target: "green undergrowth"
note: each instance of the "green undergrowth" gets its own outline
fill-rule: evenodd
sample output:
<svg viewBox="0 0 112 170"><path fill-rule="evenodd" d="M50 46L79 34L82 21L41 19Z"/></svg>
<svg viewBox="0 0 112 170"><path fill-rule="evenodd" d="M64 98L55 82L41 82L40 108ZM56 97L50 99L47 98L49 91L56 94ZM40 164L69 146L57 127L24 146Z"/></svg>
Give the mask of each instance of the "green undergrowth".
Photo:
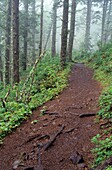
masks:
<svg viewBox="0 0 112 170"><path fill-rule="evenodd" d="M100 164L100 163L104 161L112 155L112 137L111 133L112 131L111 125L112 127L112 43L110 43L104 46L93 54L88 58L88 65L94 69L95 71L95 76L94 76L101 84L103 88L102 93L99 100L100 111L98 113L99 119L101 119L108 122L103 128L102 134L99 135L99 134L95 136L92 140L96 146L94 150L93 148L93 153L95 156L95 161L94 165L96 166ZM108 170L112 169L112 167L108 167L107 170ZM104 132L106 132L105 134L104 136ZM110 129L111 127L111 130L108 129Z"/></svg>
<svg viewBox="0 0 112 170"><path fill-rule="evenodd" d="M22 100L20 97L24 82L22 80L19 84L12 87L8 86L4 89L4 88L1 84L0 87L0 97L4 99L4 98L6 94L9 90L10 88L10 92L5 103L5 107L2 101L0 101L0 141L9 133L16 127L20 125L22 121L27 119L32 113L32 110L42 105L60 93L67 85L68 81L67 82L68 75L70 71L70 64L62 71L60 66L60 62L58 57L52 58L50 58L47 54L41 61L36 69L34 76L34 80L32 84L30 79L25 87L25 93L22 98ZM25 79L25 78L26 77L22 78Z"/></svg>
<svg viewBox="0 0 112 170"><path fill-rule="evenodd" d="M112 170L112 166L108 166L110 167L106 168L106 170Z"/></svg>

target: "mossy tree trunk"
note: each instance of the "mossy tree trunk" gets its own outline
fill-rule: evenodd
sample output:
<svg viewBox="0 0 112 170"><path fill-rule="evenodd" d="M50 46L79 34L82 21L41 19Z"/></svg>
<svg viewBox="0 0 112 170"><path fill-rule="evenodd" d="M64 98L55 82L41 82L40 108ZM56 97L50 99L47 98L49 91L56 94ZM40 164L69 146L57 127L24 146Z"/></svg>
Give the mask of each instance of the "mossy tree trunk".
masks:
<svg viewBox="0 0 112 170"><path fill-rule="evenodd" d="M53 23L52 36L52 45L51 54L53 58L56 54L56 31L57 27L56 29L57 23L57 12L58 0L54 0L53 9L53 18L52 16Z"/></svg>
<svg viewBox="0 0 112 170"><path fill-rule="evenodd" d="M69 0L64 0L63 5L63 14L62 25L61 40L61 50L60 59L62 70L64 68L66 64L67 50L67 42L68 28L68 14L69 4Z"/></svg>
<svg viewBox="0 0 112 170"><path fill-rule="evenodd" d="M76 9L76 0L72 0L71 13L70 29L69 39L68 48L68 55L69 61L72 61L72 55L73 45L74 39L75 25Z"/></svg>
<svg viewBox="0 0 112 170"><path fill-rule="evenodd" d="M5 83L8 84L10 83L10 57L11 43L11 0L8 0L7 8L7 12L6 27L6 33L5 40L6 44L5 55Z"/></svg>
<svg viewBox="0 0 112 170"><path fill-rule="evenodd" d="M85 47L86 51L89 51L90 49L90 31L91 23L91 19L92 5L92 0L87 0L87 13L86 22L86 26L85 39Z"/></svg>
<svg viewBox="0 0 112 170"><path fill-rule="evenodd" d="M19 83L20 78L19 75L19 0L12 0L12 4L13 16L13 83Z"/></svg>
<svg viewBox="0 0 112 170"><path fill-rule="evenodd" d="M42 52L42 46L43 32L43 8L44 0L41 0L41 11L40 24L40 36L39 49L39 57Z"/></svg>
<svg viewBox="0 0 112 170"><path fill-rule="evenodd" d="M29 3L28 5L28 0L27 1L25 0L24 3L25 14L24 25L24 53L22 61L23 70L26 70L27 66L27 57L28 43L28 7Z"/></svg>
<svg viewBox="0 0 112 170"><path fill-rule="evenodd" d="M108 0L104 0L103 3L103 11L102 20L102 24L101 37L101 44L103 45L105 41L105 34L106 22L107 8L109 0L108 2Z"/></svg>

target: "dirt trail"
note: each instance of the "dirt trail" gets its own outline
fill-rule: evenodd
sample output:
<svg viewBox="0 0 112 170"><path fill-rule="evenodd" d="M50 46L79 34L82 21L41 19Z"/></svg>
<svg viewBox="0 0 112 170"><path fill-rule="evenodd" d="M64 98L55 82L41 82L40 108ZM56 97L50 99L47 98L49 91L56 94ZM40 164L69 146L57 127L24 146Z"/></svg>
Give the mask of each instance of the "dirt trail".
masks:
<svg viewBox="0 0 112 170"><path fill-rule="evenodd" d="M16 170L22 170L26 168L24 167L29 167L33 166L37 164L37 144L41 143L42 144L48 142L50 137L56 134L56 132L60 130L62 125L66 126L65 127L61 134L57 136L56 140L54 141L53 146L49 147L47 151L41 150L41 155L42 163L45 169L46 170L76 170L80 169L80 168L73 164L70 159L71 155L78 151L82 155L86 165L89 165L93 160L91 153L91 149L93 148L93 144L91 142L91 138L99 132L99 125L94 123L95 116L80 118L78 115L88 113L97 113L98 109L98 98L100 94L101 90L100 86L93 78L93 72L91 69L87 68L82 64L76 64L73 68L71 74L69 78L69 86L57 97L53 100L46 103L45 105L48 111L44 116L39 116L42 106L34 112L30 119L25 122L11 134L5 139L4 144L0 148L0 170L11 170L13 165L14 161L23 159L21 164L25 166L19 166ZM34 120L38 120L38 122L34 124L30 124ZM84 169L88 168L81 168Z"/></svg>

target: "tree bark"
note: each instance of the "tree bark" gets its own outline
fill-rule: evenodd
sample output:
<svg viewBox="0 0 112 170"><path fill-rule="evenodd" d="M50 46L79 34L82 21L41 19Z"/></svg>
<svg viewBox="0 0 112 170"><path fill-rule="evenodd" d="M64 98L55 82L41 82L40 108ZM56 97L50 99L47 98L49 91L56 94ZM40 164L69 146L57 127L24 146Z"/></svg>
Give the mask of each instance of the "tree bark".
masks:
<svg viewBox="0 0 112 170"><path fill-rule="evenodd" d="M34 19L32 26L32 42L33 40L32 47L32 55L33 62L34 64L36 58L35 54L36 56L35 51L35 41L36 27L36 13L35 4L35 0L33 0L32 9L33 21Z"/></svg>
<svg viewBox="0 0 112 170"><path fill-rule="evenodd" d="M53 21L53 25L52 36L52 45L51 54L53 58L56 54L56 33L57 19L57 10L58 0L54 0L53 9L53 19L52 17Z"/></svg>
<svg viewBox="0 0 112 170"><path fill-rule="evenodd" d="M28 38L28 0L27 1L25 0L24 3L25 13L25 17L24 24L25 22L24 27L24 53L22 65L23 66L23 70L26 70L27 66L27 54L28 42L27 44Z"/></svg>
<svg viewBox="0 0 112 170"><path fill-rule="evenodd" d="M62 69L65 67L66 63L67 47L67 42L68 28L68 14L69 4L69 0L64 0L63 5L63 17L62 26L61 41L61 54L60 58L61 64Z"/></svg>
<svg viewBox="0 0 112 170"><path fill-rule="evenodd" d="M0 81L3 82L3 67L2 63L1 50L1 45L0 48Z"/></svg>
<svg viewBox="0 0 112 170"><path fill-rule="evenodd" d="M73 45L74 39L75 25L76 9L76 0L72 0L71 13L70 29L69 41L68 46L68 55L69 61L72 61L72 55Z"/></svg>
<svg viewBox="0 0 112 170"><path fill-rule="evenodd" d="M10 55L11 41L11 0L8 0L7 11L6 27L6 37L5 42L6 42L5 57L5 83L8 84L10 83Z"/></svg>
<svg viewBox="0 0 112 170"><path fill-rule="evenodd" d="M105 35L105 44L110 38L111 40L111 29L112 31L111 24L112 10L112 0L108 1L111 2L109 4L109 8L107 16L107 21Z"/></svg>
<svg viewBox="0 0 112 170"><path fill-rule="evenodd" d="M48 42L50 38L52 27L52 23L51 26L50 25L48 34L44 48L44 52L46 50L48 43Z"/></svg>
<svg viewBox="0 0 112 170"><path fill-rule="evenodd" d="M106 18L107 10L108 0L104 0L103 5L103 11L102 20L102 24L101 37L101 45L103 45L105 41L105 28Z"/></svg>
<svg viewBox="0 0 112 170"><path fill-rule="evenodd" d="M92 5L92 0L87 0L87 12L86 23L86 27L85 40L85 47L86 51L89 51L90 49L90 33L91 19Z"/></svg>
<svg viewBox="0 0 112 170"><path fill-rule="evenodd" d="M43 6L44 0L41 0L41 12L40 25L40 37L39 50L39 57L42 52L42 46L43 32Z"/></svg>
<svg viewBox="0 0 112 170"><path fill-rule="evenodd" d="M19 0L12 0L12 4L13 16L13 83L19 83L20 78L19 77Z"/></svg>

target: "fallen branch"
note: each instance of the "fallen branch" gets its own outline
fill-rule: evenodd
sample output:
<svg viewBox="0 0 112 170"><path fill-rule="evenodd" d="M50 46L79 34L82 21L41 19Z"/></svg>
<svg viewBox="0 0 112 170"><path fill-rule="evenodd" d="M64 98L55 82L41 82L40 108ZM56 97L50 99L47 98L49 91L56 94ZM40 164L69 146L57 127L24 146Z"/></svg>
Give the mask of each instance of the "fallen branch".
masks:
<svg viewBox="0 0 112 170"><path fill-rule="evenodd" d="M44 149L45 151L49 149L49 147L51 147L53 143L54 143L56 139L62 132L65 127L66 126L62 125L61 129L55 134L49 142L44 145Z"/></svg>
<svg viewBox="0 0 112 170"><path fill-rule="evenodd" d="M79 116L80 118L87 117L96 116L96 113L83 113L85 114L80 114Z"/></svg>
<svg viewBox="0 0 112 170"><path fill-rule="evenodd" d="M26 93L26 86L31 78L30 86L30 90L29 90L30 92L33 84L35 71L38 64L42 58L45 54L45 50L38 58L35 62L33 67L28 76L23 86L20 96L20 99L21 101L24 95L26 96L26 100L28 95L29 95L27 91Z"/></svg>
<svg viewBox="0 0 112 170"><path fill-rule="evenodd" d="M4 98L5 103L10 93L10 89L9 89Z"/></svg>

